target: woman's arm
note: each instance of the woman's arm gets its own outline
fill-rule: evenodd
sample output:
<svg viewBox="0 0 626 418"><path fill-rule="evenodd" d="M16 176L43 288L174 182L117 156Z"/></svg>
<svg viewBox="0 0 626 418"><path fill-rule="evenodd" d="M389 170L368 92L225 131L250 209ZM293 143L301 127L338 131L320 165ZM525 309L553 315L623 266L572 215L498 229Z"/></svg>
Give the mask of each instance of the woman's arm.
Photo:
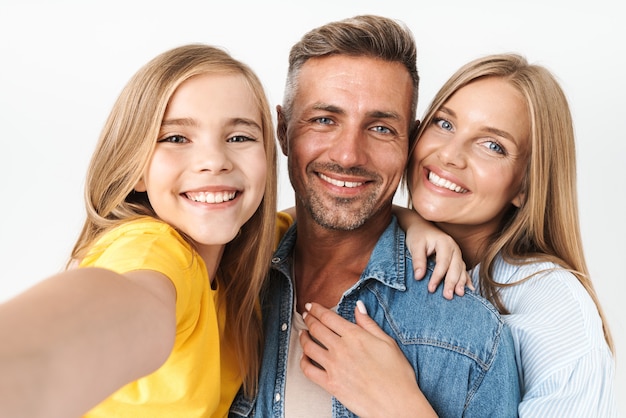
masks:
<svg viewBox="0 0 626 418"><path fill-rule="evenodd" d="M465 285L473 289L460 248L453 239L430 222L425 220L415 211L395 204L392 211L397 218L400 226L406 233L406 242L412 256L416 279L421 280L425 275L428 257L436 253L436 263L428 285L429 292L433 292L445 276L443 296L452 300L454 292L459 296L463 296Z"/></svg>
<svg viewBox="0 0 626 418"><path fill-rule="evenodd" d="M165 362L172 348L175 335L175 288L168 278L160 273L144 270L121 275L101 268L83 268L66 271L43 281L21 294L0 305L0 412L0 416L21 417L56 417L79 416L127 383L152 372Z"/></svg>

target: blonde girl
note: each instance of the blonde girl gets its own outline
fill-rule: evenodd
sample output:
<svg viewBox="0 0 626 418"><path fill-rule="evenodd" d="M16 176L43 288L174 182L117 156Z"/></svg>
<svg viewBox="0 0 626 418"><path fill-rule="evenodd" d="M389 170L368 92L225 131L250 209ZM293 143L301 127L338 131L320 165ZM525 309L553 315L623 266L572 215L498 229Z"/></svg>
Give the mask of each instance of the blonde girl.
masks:
<svg viewBox="0 0 626 418"><path fill-rule="evenodd" d="M86 220L70 257L73 267L43 281L0 306L0 416L21 417L213 417L224 416L241 384L247 394L255 393L262 343L259 299L275 240L276 194L276 154L271 115L262 84L250 68L216 47L194 44L173 48L150 61L133 76L115 103L95 149L86 179Z"/></svg>

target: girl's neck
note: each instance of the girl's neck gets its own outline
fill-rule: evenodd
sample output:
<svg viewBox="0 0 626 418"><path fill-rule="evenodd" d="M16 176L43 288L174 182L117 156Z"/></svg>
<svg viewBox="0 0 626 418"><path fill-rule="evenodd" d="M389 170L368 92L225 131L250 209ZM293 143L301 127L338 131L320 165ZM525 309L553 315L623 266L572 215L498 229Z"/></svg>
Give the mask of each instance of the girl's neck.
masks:
<svg viewBox="0 0 626 418"><path fill-rule="evenodd" d="M196 250L203 260L206 266L208 275L211 282L215 279L221 260L225 247L225 245L200 245L196 244L195 247Z"/></svg>

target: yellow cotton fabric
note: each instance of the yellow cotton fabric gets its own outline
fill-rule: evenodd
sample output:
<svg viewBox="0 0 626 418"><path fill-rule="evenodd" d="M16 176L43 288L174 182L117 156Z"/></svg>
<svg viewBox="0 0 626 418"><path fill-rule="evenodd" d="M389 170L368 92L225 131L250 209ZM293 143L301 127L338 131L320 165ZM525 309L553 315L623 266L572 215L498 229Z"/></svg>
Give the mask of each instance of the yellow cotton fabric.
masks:
<svg viewBox="0 0 626 418"><path fill-rule="evenodd" d="M294 222L291 216L285 212L278 212L276 220L276 236L275 245L276 243L275 249L277 246L280 241L289 228Z"/></svg>
<svg viewBox="0 0 626 418"><path fill-rule="evenodd" d="M223 310L217 311L217 291L212 290L204 261L182 236L167 224L151 218L143 218L123 225L107 233L100 239L81 263L81 267L92 266L105 268L121 273L137 270L154 270L165 274L173 283L177 291L176 310L176 336L174 346L168 359L158 370L123 387L89 412L85 417L148 418L160 418L224 417L242 382L235 353L230 342L224 336L226 318Z"/></svg>

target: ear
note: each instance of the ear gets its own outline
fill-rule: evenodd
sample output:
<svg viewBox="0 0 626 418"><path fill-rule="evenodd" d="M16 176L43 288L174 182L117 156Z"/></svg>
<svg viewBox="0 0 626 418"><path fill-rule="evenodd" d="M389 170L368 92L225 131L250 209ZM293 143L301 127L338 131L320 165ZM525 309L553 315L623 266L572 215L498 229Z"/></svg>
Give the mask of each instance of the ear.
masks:
<svg viewBox="0 0 626 418"><path fill-rule="evenodd" d="M277 118L277 137L282 151L285 156L288 156L289 146L288 148L287 131L287 126L281 106L277 104L276 108Z"/></svg>
<svg viewBox="0 0 626 418"><path fill-rule="evenodd" d="M134 188L135 191L138 192L146 192L147 190L145 183L142 177L136 184Z"/></svg>
<svg viewBox="0 0 626 418"><path fill-rule="evenodd" d="M525 193L520 191L512 200L511 202L515 207L520 208L523 204L525 201L526 197Z"/></svg>

